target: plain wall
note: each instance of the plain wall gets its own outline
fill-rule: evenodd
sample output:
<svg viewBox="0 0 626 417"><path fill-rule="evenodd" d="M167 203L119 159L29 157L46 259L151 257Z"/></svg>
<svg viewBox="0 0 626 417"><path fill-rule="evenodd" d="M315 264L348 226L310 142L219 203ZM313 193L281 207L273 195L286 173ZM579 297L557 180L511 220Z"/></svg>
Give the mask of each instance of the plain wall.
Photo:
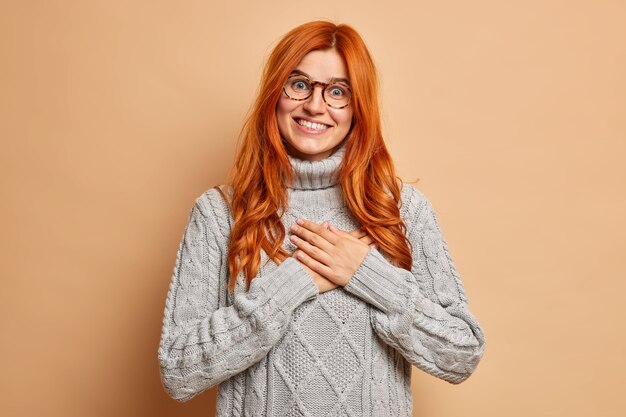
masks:
<svg viewBox="0 0 626 417"><path fill-rule="evenodd" d="M626 105L626 4L622 1L391 1L366 3L360 0L302 2L298 1L5 1L0 2L0 161L2 242L0 309L1 331L0 413L4 416L213 416L215 389L182 404L167 397L160 383L157 354L165 298L178 246L194 199L207 189L224 181L241 125L255 95L264 59L281 35L298 24L321 17L351 24L362 34L380 70L385 136L400 175L408 181L420 178L418 186L433 203L470 300L470 307L484 328L488 349L474 376L455 386L413 368L414 416L460 416L620 416L626 409L625 263Z"/></svg>

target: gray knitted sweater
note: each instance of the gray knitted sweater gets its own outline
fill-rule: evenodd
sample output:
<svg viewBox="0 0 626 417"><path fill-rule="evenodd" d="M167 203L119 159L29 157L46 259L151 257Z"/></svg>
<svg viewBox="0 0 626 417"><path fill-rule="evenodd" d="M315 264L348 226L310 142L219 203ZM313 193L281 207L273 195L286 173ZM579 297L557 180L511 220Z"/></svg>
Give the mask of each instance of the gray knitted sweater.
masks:
<svg viewBox="0 0 626 417"><path fill-rule="evenodd" d="M166 302L158 355L162 380L167 393L176 400L185 401L219 383L217 416L411 416L412 404L410 385L411 364L435 376L454 384L464 381L475 369L484 352L485 340L481 327L468 308L467 298L431 204L422 193L412 186L403 184L401 214L407 226L407 234L413 246L412 272L393 266L377 249L371 249L347 286L320 294L310 275L294 257L276 265L262 252L261 269L247 291L241 274L234 295L228 292L227 242L232 221L227 205L217 190L211 188L196 199L180 244ZM312 162L289 158L297 176L288 190L289 208L281 218L287 230L299 216L320 223L326 220L342 230L354 230L359 226L345 205L335 174L345 151L343 146L325 160ZM291 253L297 248L286 238L283 246Z"/></svg>

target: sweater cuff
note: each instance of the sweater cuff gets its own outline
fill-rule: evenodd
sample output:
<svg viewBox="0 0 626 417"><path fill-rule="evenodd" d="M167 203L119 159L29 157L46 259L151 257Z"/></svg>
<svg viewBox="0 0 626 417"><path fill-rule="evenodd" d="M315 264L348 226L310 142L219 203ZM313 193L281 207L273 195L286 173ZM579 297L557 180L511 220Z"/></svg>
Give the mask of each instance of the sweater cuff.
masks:
<svg viewBox="0 0 626 417"><path fill-rule="evenodd" d="M251 286L254 286L255 282L261 285L264 296L274 304L275 308L286 313L291 311L304 302L314 298L319 294L319 290L311 276L296 259L290 257L282 262L276 270L272 274L272 279L253 280ZM251 289L253 293L259 293Z"/></svg>
<svg viewBox="0 0 626 417"><path fill-rule="evenodd" d="M407 306L410 290L407 286L406 278L397 272L394 266L387 261L380 252L371 247L370 250L357 270L353 275L344 289L386 313L399 313L405 311Z"/></svg>

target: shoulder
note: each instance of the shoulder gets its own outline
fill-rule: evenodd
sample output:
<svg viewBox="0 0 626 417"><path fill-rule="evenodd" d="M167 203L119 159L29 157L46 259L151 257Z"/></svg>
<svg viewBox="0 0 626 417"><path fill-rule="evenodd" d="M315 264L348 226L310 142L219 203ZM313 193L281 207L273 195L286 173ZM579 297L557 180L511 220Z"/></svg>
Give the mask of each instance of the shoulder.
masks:
<svg viewBox="0 0 626 417"><path fill-rule="evenodd" d="M413 185L406 183L401 183L401 199L400 214L402 219L405 223L409 235L433 228L440 231L439 220L433 205L428 197L420 190Z"/></svg>
<svg viewBox="0 0 626 417"><path fill-rule="evenodd" d="M211 228L215 228L224 238L229 235L232 220L229 205L223 197L229 198L230 190L220 184L221 191L224 192L224 196L219 190L214 187L210 188L195 198L193 210L203 217Z"/></svg>
<svg viewBox="0 0 626 417"><path fill-rule="evenodd" d="M420 190L412 184L402 182L400 185L401 192L400 211L401 216L405 221L420 215L425 211L432 210L432 205L426 195Z"/></svg>

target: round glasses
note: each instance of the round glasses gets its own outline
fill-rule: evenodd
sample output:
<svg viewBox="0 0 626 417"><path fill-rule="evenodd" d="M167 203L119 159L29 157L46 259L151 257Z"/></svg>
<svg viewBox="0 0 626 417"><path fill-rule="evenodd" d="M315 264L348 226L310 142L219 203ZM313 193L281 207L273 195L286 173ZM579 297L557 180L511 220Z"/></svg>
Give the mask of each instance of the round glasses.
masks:
<svg viewBox="0 0 626 417"><path fill-rule="evenodd" d="M351 88L342 82L324 83L317 81L312 81L305 76L299 74L295 74L288 77L283 87L283 90L289 99L299 101L303 101L309 98L313 93L315 85L319 85L323 88L322 93L322 97L327 106L336 109L340 109L349 105L351 100Z"/></svg>

